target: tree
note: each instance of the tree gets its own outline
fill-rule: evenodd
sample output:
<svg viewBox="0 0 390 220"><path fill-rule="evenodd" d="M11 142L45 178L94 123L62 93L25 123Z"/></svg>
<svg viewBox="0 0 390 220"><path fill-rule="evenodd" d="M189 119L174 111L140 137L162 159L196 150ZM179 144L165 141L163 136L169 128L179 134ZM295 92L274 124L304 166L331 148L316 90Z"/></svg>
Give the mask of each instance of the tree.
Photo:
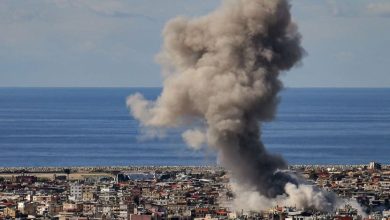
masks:
<svg viewBox="0 0 390 220"><path fill-rule="evenodd" d="M64 171L65 174L67 174L67 179L69 182L69 176L71 172L71 169L67 168L65 168Z"/></svg>

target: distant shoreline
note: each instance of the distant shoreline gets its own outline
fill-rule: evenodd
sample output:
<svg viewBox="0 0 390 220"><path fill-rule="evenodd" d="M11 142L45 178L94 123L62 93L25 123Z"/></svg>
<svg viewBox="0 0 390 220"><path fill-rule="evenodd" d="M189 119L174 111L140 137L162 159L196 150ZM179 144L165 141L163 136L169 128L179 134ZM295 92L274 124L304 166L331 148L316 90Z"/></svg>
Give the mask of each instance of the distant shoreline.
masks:
<svg viewBox="0 0 390 220"><path fill-rule="evenodd" d="M98 178L105 177L116 178L117 173L132 173L136 174L145 173L149 173L185 171L197 172L220 171L226 170L222 167L218 166L103 166L87 167L17 167L8 168L0 167L0 178L12 179L18 176L34 176L38 178L42 178L54 180L60 176L66 177L70 180L81 180L87 178ZM288 169L292 170L320 168L325 169L330 168L334 168L337 170L345 170L353 168L367 168L368 164L361 164L359 165L290 165ZM381 168L389 169L390 165L383 164Z"/></svg>
<svg viewBox="0 0 390 220"><path fill-rule="evenodd" d="M166 169L225 169L220 166L206 165L202 166L202 165L156 165L130 165L128 166L57 166L53 167L53 166L26 167L0 167L0 173L11 172L18 172L33 173L37 172L42 173L46 172L50 173L55 172L61 172L65 169L77 170L86 171L126 171L143 170ZM337 168L350 167L354 167L358 168L361 167L368 166L368 162L367 164L290 164L288 168L311 167L321 167L326 168L333 167ZM380 164L384 167L390 167L390 164Z"/></svg>

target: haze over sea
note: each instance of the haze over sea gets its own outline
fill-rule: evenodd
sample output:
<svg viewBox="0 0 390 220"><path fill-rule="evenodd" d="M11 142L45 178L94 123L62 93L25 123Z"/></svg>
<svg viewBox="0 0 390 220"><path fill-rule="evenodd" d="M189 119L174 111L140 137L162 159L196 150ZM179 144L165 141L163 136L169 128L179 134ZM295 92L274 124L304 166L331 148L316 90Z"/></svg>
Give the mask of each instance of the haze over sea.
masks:
<svg viewBox="0 0 390 220"><path fill-rule="evenodd" d="M171 130L162 138L144 139L138 122L131 117L125 104L127 96L135 92L140 92L150 99L155 99L161 92L161 88L0 88L0 166L95 166L118 165L204 165L215 164L215 153L206 151L194 151L185 146L181 138L180 129ZM285 89L281 94L281 101L276 119L263 125L263 140L269 151L283 155L290 164L360 164L375 161L390 164L390 89L311 89Z"/></svg>

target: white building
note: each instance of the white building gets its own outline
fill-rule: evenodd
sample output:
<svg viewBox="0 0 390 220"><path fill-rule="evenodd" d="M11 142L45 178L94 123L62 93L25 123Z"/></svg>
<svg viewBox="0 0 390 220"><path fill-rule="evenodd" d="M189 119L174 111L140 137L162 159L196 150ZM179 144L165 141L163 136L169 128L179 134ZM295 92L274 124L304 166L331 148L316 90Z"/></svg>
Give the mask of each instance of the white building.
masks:
<svg viewBox="0 0 390 220"><path fill-rule="evenodd" d="M83 188L81 184L75 183L76 184L71 184L70 187L70 191L69 200L74 201L78 201L82 200Z"/></svg>
<svg viewBox="0 0 390 220"><path fill-rule="evenodd" d="M381 164L375 162L371 162L370 161L369 166L368 168L372 170L381 170Z"/></svg>

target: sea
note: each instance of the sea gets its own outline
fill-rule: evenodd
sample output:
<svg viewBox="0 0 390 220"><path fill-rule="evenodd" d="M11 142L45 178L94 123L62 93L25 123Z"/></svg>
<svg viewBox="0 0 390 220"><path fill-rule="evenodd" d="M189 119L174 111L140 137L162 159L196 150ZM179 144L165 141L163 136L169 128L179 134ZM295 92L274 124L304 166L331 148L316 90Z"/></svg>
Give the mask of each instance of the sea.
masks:
<svg viewBox="0 0 390 220"><path fill-rule="evenodd" d="M130 115L126 105L127 96L139 92L152 101L157 98L161 92L161 88L0 88L0 167L55 166L107 166L148 165L213 165L217 163L217 153L207 149L195 151L185 146L180 133L183 128L168 131L163 135L153 137L145 136L145 129L139 127L139 123ZM291 164L367 164L371 161L390 164L390 89L350 89L328 88L287 88L280 93L280 103L275 121L262 124L262 139L269 152L282 155Z"/></svg>

